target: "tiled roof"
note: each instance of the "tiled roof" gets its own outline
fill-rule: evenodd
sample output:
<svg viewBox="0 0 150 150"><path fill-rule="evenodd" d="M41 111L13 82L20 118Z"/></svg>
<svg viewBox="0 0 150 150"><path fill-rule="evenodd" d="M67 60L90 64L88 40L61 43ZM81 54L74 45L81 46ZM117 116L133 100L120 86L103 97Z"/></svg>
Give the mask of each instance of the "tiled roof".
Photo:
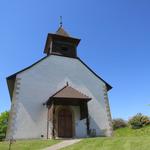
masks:
<svg viewBox="0 0 150 150"><path fill-rule="evenodd" d="M66 86L57 92L51 97L54 98L71 98L86 99L91 99L89 97L75 89L68 85Z"/></svg>

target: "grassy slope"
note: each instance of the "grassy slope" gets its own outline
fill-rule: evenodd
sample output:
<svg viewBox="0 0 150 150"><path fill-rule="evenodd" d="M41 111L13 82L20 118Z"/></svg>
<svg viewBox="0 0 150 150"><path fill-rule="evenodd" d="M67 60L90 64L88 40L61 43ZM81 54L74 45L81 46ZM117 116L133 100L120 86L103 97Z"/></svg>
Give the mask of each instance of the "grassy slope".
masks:
<svg viewBox="0 0 150 150"><path fill-rule="evenodd" d="M135 137L139 136L150 137L150 125L148 126L146 126L140 129L136 129L126 128L128 127L124 128L121 128L115 131L114 134L115 137L120 137L125 136L126 137L130 137L137 136Z"/></svg>
<svg viewBox="0 0 150 150"><path fill-rule="evenodd" d="M50 146L59 142L59 140L19 140L21 141L16 141L12 146L12 150L39 150L46 147ZM8 150L8 146L9 146L8 142L0 142L0 150Z"/></svg>
<svg viewBox="0 0 150 150"><path fill-rule="evenodd" d="M92 138L85 139L78 143L71 146L67 148L64 148L64 150L149 150L150 148L150 126L148 126L141 129L133 130L134 129L125 128L119 129L114 132L114 136L109 138L106 137Z"/></svg>

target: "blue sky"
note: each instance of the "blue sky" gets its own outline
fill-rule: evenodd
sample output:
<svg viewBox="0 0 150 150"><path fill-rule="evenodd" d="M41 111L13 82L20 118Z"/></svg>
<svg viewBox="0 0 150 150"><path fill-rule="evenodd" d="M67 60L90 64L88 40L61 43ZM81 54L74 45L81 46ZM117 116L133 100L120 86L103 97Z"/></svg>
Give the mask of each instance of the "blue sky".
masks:
<svg viewBox="0 0 150 150"><path fill-rule="evenodd" d="M5 78L10 75L30 65L44 56L43 51L47 34L49 32L55 32L59 25L59 16L63 15L63 23L64 27L71 35L82 39L78 48L78 56L98 74L114 87L109 93L110 104L113 118L121 117L125 119L139 112L150 115L150 107L146 105L150 103L150 8L150 0L81 0L62 0L64 1L56 0L55 1L49 0L12 0L14 1L6 0L1 0L0 5L0 86L0 112L10 109L10 98L8 92Z"/></svg>

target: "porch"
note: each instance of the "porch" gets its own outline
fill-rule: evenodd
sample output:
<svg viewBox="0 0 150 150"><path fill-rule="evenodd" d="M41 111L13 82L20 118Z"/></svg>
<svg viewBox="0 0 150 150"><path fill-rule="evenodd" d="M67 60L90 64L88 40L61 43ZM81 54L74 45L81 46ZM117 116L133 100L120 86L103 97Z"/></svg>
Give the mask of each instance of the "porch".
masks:
<svg viewBox="0 0 150 150"><path fill-rule="evenodd" d="M45 104L46 104L48 109L47 118L47 139L50 138L70 138L77 137L78 130L81 130L83 133L83 135L85 131L87 136L89 133L89 122L88 111L88 107L87 103L92 99L78 91L67 84L67 85L58 91L49 98Z"/></svg>

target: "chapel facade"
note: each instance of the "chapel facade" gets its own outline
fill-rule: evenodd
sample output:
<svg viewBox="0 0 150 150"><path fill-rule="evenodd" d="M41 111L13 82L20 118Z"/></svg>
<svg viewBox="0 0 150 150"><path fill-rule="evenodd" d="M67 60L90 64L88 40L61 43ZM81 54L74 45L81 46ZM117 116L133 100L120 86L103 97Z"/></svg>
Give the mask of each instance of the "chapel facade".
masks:
<svg viewBox="0 0 150 150"><path fill-rule="evenodd" d="M11 99L11 108L6 138L9 139L13 137L15 139L48 138L76 138L96 136L111 136L113 131L112 127L112 123L110 110L107 92L112 88L111 86L93 71L77 56L77 47L80 41L80 39L72 37L66 32L61 25L55 34L48 33L44 51L45 57L28 67L6 78Z"/></svg>

